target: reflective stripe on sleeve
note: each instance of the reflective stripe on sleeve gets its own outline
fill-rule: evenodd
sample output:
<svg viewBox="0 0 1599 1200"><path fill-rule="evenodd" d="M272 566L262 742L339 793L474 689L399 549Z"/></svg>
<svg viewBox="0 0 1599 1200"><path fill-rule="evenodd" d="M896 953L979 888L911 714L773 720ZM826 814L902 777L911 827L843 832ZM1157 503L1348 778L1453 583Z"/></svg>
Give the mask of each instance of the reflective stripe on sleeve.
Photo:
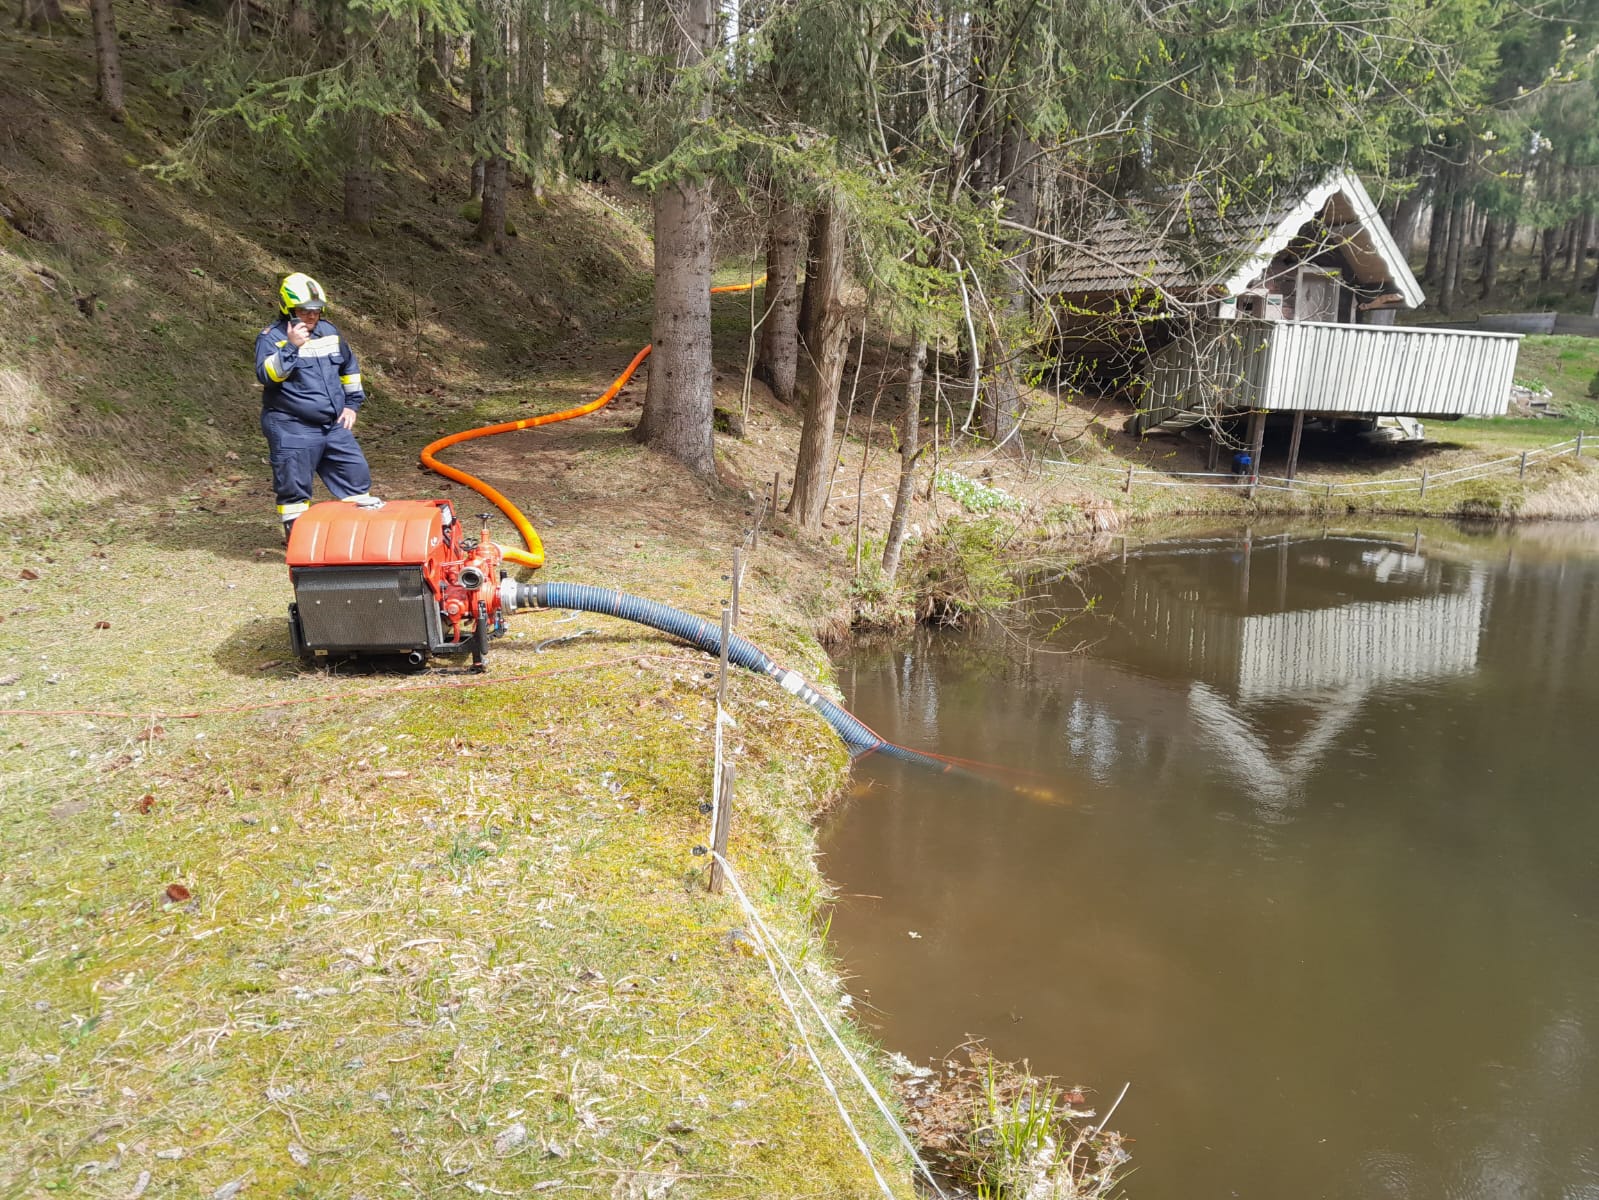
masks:
<svg viewBox="0 0 1599 1200"><path fill-rule="evenodd" d="M362 390L362 384L360 372L347 375L340 376L344 392L348 394Z"/></svg>
<svg viewBox="0 0 1599 1200"><path fill-rule="evenodd" d="M286 374L282 372L280 359L278 353L274 353L263 360L263 367L270 380L275 383L281 383L287 378Z"/></svg>

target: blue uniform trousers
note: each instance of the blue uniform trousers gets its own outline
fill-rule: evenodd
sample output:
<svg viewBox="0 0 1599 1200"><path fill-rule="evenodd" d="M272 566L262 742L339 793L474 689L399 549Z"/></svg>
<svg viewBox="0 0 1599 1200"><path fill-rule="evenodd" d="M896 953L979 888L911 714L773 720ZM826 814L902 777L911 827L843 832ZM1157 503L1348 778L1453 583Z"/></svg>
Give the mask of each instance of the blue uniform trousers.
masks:
<svg viewBox="0 0 1599 1200"><path fill-rule="evenodd" d="M261 417L261 426L269 446L274 488L280 512L287 506L300 506L311 500L313 476L319 476L335 499L367 495L371 486L371 474L364 456L352 432L335 422L325 426L310 424L278 411L264 410Z"/></svg>

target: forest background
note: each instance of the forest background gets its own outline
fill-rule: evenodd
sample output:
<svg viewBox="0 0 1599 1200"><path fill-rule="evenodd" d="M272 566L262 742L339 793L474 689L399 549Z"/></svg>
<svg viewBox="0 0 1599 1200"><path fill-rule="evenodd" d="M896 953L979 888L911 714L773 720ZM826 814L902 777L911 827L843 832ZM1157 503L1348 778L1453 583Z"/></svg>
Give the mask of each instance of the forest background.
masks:
<svg viewBox="0 0 1599 1200"><path fill-rule="evenodd" d="M304 176L343 195L342 216L352 238L371 234L406 158L420 147L458 164L460 194L482 244L504 252L512 188L540 197L572 180L601 181L648 196L654 245L653 356L638 438L704 476L714 473L709 285L718 252L766 256L754 373L804 416L791 510L803 529L819 527L837 457L835 425L851 333L867 323L902 356L907 397L896 437L905 475L881 561L890 577L897 567L921 445L921 395L928 350L951 357L939 383L971 397L957 431L1014 450L1027 409L1026 386L1055 372L1048 331L1063 315L1038 290L1065 254L1093 254L1085 235L1112 197L1159 197L1167 215L1150 234L1197 253L1185 218L1200 198L1219 212L1261 205L1279 189L1343 166L1363 175L1406 252L1425 239L1424 281L1444 314L1494 295L1505 253L1526 246L1543 292L1596 292L1588 261L1599 197L1595 0L1251 0L954 3L950 0L369 0L228 0L160 84L182 102L183 128L167 132L148 170L173 185L201 186L218 164L244 155L276 179ZM90 0L99 103L112 121L128 116L113 0ZM63 24L60 0L21 0L17 24L45 34Z"/></svg>
<svg viewBox="0 0 1599 1200"><path fill-rule="evenodd" d="M1113 197L1165 196L1171 245L1188 243L1185 207L1243 208L1339 165L1360 171L1442 308L1464 311L1513 293L1565 308L1593 305L1596 0L1130 3L559 0L167 3L163 0L16 0L0 34L0 288L15 328L0 344L0 570L10 586L0 680L10 710L0 784L1 1113L10 1146L0 1191L179 1194L338 1194L605 1185L638 1196L682 1176L702 1195L877 1194L740 934L742 915L685 881L704 824L712 685L695 653L624 631L539 651L537 633L495 651L540 682L352 679L288 662L283 578L246 354L284 271L319 274L361 353L372 400L360 430L386 495L445 492L411 472L419 445L454 428L589 400L640 342L655 344L644 399L479 456L553 527L560 570L709 613L725 598L729 558L774 470L791 482L790 518L767 524L742 600L751 636L825 687L828 664L814 636L862 598L839 576L840 494L873 490L836 474L845 415L892 379L893 430L892 517L866 555L894 576L937 457L955 444L994 461L1044 444L1029 407L1057 373L1041 285ZM842 788L847 765L830 732L742 679L731 685L742 784L732 858L834 1002L810 817ZM951 499L973 516L1009 503L1005 494L950 472ZM757 406L730 378L749 370L771 391ZM765 272L752 300L707 294ZM747 420L744 438L717 432L717 406ZM987 587L1012 596L989 554Z"/></svg>

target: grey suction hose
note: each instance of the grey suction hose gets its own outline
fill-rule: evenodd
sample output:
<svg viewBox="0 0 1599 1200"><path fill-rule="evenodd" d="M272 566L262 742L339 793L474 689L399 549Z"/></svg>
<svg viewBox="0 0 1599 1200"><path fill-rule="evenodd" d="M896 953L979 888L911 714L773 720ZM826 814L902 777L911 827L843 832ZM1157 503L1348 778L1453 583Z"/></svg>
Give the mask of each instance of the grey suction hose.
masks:
<svg viewBox="0 0 1599 1200"><path fill-rule="evenodd" d="M707 653L721 656L721 626L652 600L589 585L542 582L530 585L506 580L504 599L512 609L539 607L599 613L639 623L681 639ZM728 646L728 661L751 672L765 675L818 711L845 743L853 757L873 751L947 772L949 764L886 741L848 712L819 693L795 672L782 668L748 640L733 633Z"/></svg>

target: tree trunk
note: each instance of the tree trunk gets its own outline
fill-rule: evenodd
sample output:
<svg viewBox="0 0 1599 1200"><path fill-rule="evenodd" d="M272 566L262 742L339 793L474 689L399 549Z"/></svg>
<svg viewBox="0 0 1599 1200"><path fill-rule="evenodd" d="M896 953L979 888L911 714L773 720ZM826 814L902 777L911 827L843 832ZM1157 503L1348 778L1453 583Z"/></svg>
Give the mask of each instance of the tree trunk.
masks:
<svg viewBox="0 0 1599 1200"><path fill-rule="evenodd" d="M528 186L535 196L542 199L546 182L551 173L547 165L555 160L556 152L552 144L554 124L547 101L549 43L546 5L541 2L522 5L522 11L517 66L524 157L529 161Z"/></svg>
<svg viewBox="0 0 1599 1200"><path fill-rule="evenodd" d="M441 62L440 49L444 36L426 12L419 12L415 49L417 93L424 95L431 93L448 94L448 82Z"/></svg>
<svg viewBox="0 0 1599 1200"><path fill-rule="evenodd" d="M451 68L453 60L453 50L451 38L441 29L435 29L432 35L432 52L434 67L442 89L447 92L451 82Z"/></svg>
<svg viewBox="0 0 1599 1200"><path fill-rule="evenodd" d="M1032 243L1027 234L1012 233L1002 241L1006 256L1002 289L995 300L1003 326L991 321L986 355L991 373L982 391L981 430L994 445L1020 450L1018 434L1025 404L1016 363L1029 310L1028 250ZM1030 228L1036 224L1036 194L1033 146L1016 123L1008 121L998 147L998 178L1004 189L1006 217Z"/></svg>
<svg viewBox="0 0 1599 1200"><path fill-rule="evenodd" d="M1434 189L1426 259L1421 281L1430 285L1438 282L1445 246L1449 209L1452 198L1444 185L1446 181L1441 177Z"/></svg>
<svg viewBox="0 0 1599 1200"><path fill-rule="evenodd" d="M891 582L898 573L903 545L908 531L910 507L914 493L916 469L920 455L919 438L920 413L927 344L925 336L919 334L914 337L908 356L908 372L899 431L901 471L882 561L883 572Z"/></svg>
<svg viewBox="0 0 1599 1200"><path fill-rule="evenodd" d="M812 281L818 276L818 261L817 257L820 240L820 230L824 210L818 209L812 213L807 228L804 288L801 293L797 318L797 329L800 346L805 346L815 323L816 294L812 289Z"/></svg>
<svg viewBox="0 0 1599 1200"><path fill-rule="evenodd" d="M643 444L675 458L701 476L715 475L710 309L712 259L709 183L686 176L659 184L653 198L655 283L652 334L654 348L650 358L645 406L634 436ZM686 0L681 9L674 6L671 15L677 36L678 65L693 70L709 53L715 26L712 0ZM698 98L698 116L702 121L710 117L710 96L707 91Z"/></svg>
<svg viewBox="0 0 1599 1200"><path fill-rule="evenodd" d="M808 352L802 363L804 412L790 511L802 529L815 530L820 526L836 461L836 408L847 352L849 324L843 298L846 233L842 216L832 202L824 201L814 225L816 244L812 247L816 260L816 275L807 281L807 294L814 292L813 322L806 338Z"/></svg>
<svg viewBox="0 0 1599 1200"><path fill-rule="evenodd" d="M347 132L348 160L343 178L343 215L345 224L358 234L370 234L372 230L373 202L373 158L371 146L371 119L366 113L357 112L349 115L350 127Z"/></svg>
<svg viewBox="0 0 1599 1200"><path fill-rule="evenodd" d="M1538 279L1540 284L1548 282L1552 275L1554 262L1558 249L1559 227L1542 230L1542 248L1540 253Z"/></svg>
<svg viewBox="0 0 1599 1200"><path fill-rule="evenodd" d="M1440 308L1443 313L1452 312L1455 302L1460 269L1462 247L1465 239L1465 196L1463 191L1455 190L1450 206L1442 282L1440 289Z"/></svg>
<svg viewBox="0 0 1599 1200"><path fill-rule="evenodd" d="M504 156L496 155L485 159L480 214L476 235L478 242L491 247L495 254L504 254L507 246L506 223L509 180L508 161Z"/></svg>
<svg viewBox="0 0 1599 1200"><path fill-rule="evenodd" d="M793 203L780 188L774 191L770 209L767 254L767 276L764 295L766 309L755 371L767 383L776 399L786 405L793 404L798 356L798 325L799 311L796 274L803 209Z"/></svg>
<svg viewBox="0 0 1599 1200"><path fill-rule="evenodd" d="M1583 284L1588 250L1592 240L1594 221L1594 215L1591 209L1583 212L1577 222L1570 289L1573 294L1580 292Z"/></svg>
<svg viewBox="0 0 1599 1200"><path fill-rule="evenodd" d="M117 33L111 0L90 0L97 68L97 97L105 106L114 120L121 121L125 116L123 78L121 68Z"/></svg>
<svg viewBox="0 0 1599 1200"><path fill-rule="evenodd" d="M26 27L35 32L49 32L53 26L65 23L59 0L22 0L17 21L17 28Z"/></svg>
<svg viewBox="0 0 1599 1200"><path fill-rule="evenodd" d="M1496 283L1500 250L1499 243L1499 223L1497 218L1490 217L1487 222L1483 238L1483 249L1484 253L1481 276L1481 298L1488 299L1494 290Z"/></svg>
<svg viewBox="0 0 1599 1200"><path fill-rule="evenodd" d="M484 57L482 30L478 28L469 35L468 71L469 75L469 102L474 122L480 121L485 108ZM485 184L485 165L483 157L477 154L475 147L469 173L469 200L482 200Z"/></svg>
<svg viewBox="0 0 1599 1200"><path fill-rule="evenodd" d="M510 44L507 7L499 0L489 0L481 6L473 41L475 62L473 103L476 146L482 149L477 240L499 254L505 252L510 126Z"/></svg>
<svg viewBox="0 0 1599 1200"><path fill-rule="evenodd" d="M645 445L676 458L699 475L714 475L713 406L710 323L711 249L708 184L686 179L660 185L654 197L655 296L653 338L644 411L634 436Z"/></svg>
<svg viewBox="0 0 1599 1200"><path fill-rule="evenodd" d="M288 23L291 36L295 41L302 41L311 37L313 30L313 22L308 0L289 0L289 8Z"/></svg>

